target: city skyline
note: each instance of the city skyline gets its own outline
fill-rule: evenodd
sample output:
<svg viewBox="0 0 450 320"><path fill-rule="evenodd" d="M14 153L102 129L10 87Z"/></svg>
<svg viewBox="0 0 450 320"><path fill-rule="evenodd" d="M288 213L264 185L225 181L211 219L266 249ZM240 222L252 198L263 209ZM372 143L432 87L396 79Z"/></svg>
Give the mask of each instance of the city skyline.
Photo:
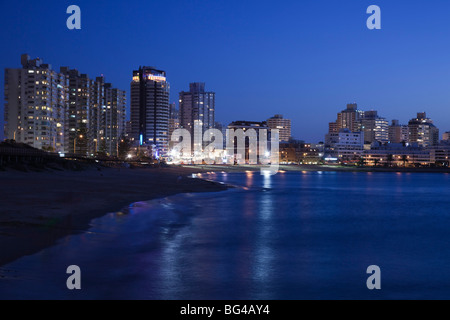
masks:
<svg viewBox="0 0 450 320"><path fill-rule="evenodd" d="M441 10L421 6L417 1L408 1L408 7L385 1L377 1L382 11L382 30L368 30L365 25L368 1L350 1L345 4L322 1L318 3L286 3L278 6L269 1L241 3L231 1L223 4L201 1L192 4L177 2L177 6L165 3L125 4L118 2L108 2L108 6L96 6L86 1L78 1L82 11L82 30L70 31L65 26L67 4L47 1L47 5L8 3L2 4L1 17L5 23L17 26L17 32L24 36L19 39L13 38L7 29L0 31L3 42L11 44L11 48L0 53L1 69L17 66L17 56L25 52L34 57L39 56L57 66L72 65L89 74L102 74L119 88L127 90L127 108L129 112L129 73L139 65L150 65L166 70L171 86L170 102L177 102L177 93L185 90L188 83L200 81L208 84L217 94L217 120L226 124L238 119L261 121L279 113L292 120L292 136L311 142L321 141L328 125L323 116L333 115L336 109L355 100L364 110L376 109L386 119L398 119L404 124L417 112L425 111L436 120L436 125L443 132L450 130L450 98L446 92L450 69L446 55L449 45L445 41L450 29L445 23L445 13L450 4L438 2ZM139 44L139 50L132 50L140 37L149 34L153 45ZM115 41L122 43L110 50L107 44ZM89 47L100 49L87 52L80 49ZM4 97L1 91L1 114L3 111ZM27 20L26 24L15 23L18 19ZM46 22L49 16L61 17ZM271 40L271 46L267 47L266 40Z"/></svg>
<svg viewBox="0 0 450 320"><path fill-rule="evenodd" d="M18 140L42 149L50 148L63 153L70 153L73 145L73 153L92 155L99 151L98 147L107 154L117 154L119 138L129 136L132 142L141 144L157 145L156 155L167 155L175 122L179 122L177 126L192 131L193 122L200 121L204 131L217 126L222 127L223 123L215 121L215 92L205 90L205 82L189 83L190 90L179 92L178 110L175 102L169 103L170 85L165 71L145 66L133 71L130 93L130 110L127 115L125 111L126 92L112 87L112 83L105 83L103 74L95 79L68 67L60 67L60 74L54 71L51 64L44 64L41 58L30 60L29 54L21 54L22 69L5 68L5 83L4 92L8 97L4 117L6 138ZM426 111L417 113L417 117L410 120L407 125L401 125L398 119L392 119L392 125L375 110L361 110L356 103L349 103L346 108L337 114L337 121L329 123L328 132L322 142L327 146L334 145L341 129L346 128L353 132L361 132L365 144L376 142L382 143L417 142L424 146L439 144L441 135L444 141L448 131L442 133L426 115ZM266 120L271 129L280 129L280 141L288 142L291 138L297 140L291 133L291 120L285 118L280 113ZM43 118L39 120L48 120L51 122L34 123L44 111ZM30 116L30 107L33 111L31 123L26 115ZM125 131L127 118L129 119L130 129ZM57 127L61 132L57 134L61 141L55 138ZM21 96L29 97L25 104ZM24 129L33 129L34 132L25 132ZM406 128L406 137L401 140ZM41 108L41 104L51 106ZM45 94L41 101L40 93Z"/></svg>

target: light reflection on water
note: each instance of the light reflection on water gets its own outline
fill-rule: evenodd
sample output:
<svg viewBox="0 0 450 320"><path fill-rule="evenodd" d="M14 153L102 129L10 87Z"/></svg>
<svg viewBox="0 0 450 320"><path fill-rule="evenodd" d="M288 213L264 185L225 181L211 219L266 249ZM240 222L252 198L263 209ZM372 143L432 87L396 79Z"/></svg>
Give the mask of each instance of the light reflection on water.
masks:
<svg viewBox="0 0 450 320"><path fill-rule="evenodd" d="M269 175L242 173L211 173L202 177L244 187L224 192L207 194L188 194L147 202L138 202L128 208L93 221L91 229L87 232L62 239L58 245L0 268L0 274L14 274L0 281L0 298L21 298L186 299L313 299L446 298L450 295L450 277L445 270L449 264L450 226L448 187L449 175L425 174L306 172ZM82 270L82 291L69 292L65 287L67 265L78 264ZM366 267L373 264L380 265L382 272L382 291L373 292L366 289Z"/></svg>

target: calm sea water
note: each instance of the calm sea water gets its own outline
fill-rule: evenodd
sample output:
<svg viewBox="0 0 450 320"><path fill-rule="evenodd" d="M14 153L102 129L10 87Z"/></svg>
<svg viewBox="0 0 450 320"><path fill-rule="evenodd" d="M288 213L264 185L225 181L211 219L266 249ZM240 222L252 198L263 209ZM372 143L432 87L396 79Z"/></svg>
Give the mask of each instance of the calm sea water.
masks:
<svg viewBox="0 0 450 320"><path fill-rule="evenodd" d="M262 176L258 174L218 174L201 176L240 186L230 191L204 194L186 194L153 201L137 203L120 213L113 213L92 222L92 228L87 232L62 239L57 245L34 255L22 258L0 269L0 298L129 299L427 299L450 299L450 199L449 192L450 174L304 172ZM82 291L69 291L66 287L66 268L70 265L79 265L82 273ZM368 265L378 265L381 269L381 290L369 291L366 286Z"/></svg>

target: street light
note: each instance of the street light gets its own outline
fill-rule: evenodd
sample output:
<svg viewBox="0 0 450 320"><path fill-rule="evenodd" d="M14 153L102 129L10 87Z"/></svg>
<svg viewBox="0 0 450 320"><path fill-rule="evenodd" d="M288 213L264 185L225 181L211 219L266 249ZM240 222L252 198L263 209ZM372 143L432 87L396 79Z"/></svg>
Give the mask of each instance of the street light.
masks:
<svg viewBox="0 0 450 320"><path fill-rule="evenodd" d="M77 138L79 137L75 137L74 140L74 154L76 154L76 146ZM81 135L80 134L79 139L83 139L83 135Z"/></svg>
<svg viewBox="0 0 450 320"><path fill-rule="evenodd" d="M97 153L97 141L99 140L95 139L93 140L95 143L95 153Z"/></svg>

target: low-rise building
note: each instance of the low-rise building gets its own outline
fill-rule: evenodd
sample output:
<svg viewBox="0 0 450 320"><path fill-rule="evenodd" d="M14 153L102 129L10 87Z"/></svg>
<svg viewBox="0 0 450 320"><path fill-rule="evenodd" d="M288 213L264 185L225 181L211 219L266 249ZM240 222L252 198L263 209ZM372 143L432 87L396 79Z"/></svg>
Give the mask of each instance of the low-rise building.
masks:
<svg viewBox="0 0 450 320"><path fill-rule="evenodd" d="M364 150L364 132L352 132L348 129L341 129L338 135L338 143L334 147L334 154L342 161L346 162L359 161L360 157Z"/></svg>
<svg viewBox="0 0 450 320"><path fill-rule="evenodd" d="M291 139L289 142L281 143L280 146L280 164L318 164L322 162L323 156L323 150L321 151L318 147L311 144L305 143L304 141L294 140Z"/></svg>
<svg viewBox="0 0 450 320"><path fill-rule="evenodd" d="M406 145L401 143L397 144L390 144L384 145L374 144L370 150L365 150L362 155L365 165L374 166L396 166L400 167L415 166L429 166L431 162L430 154L430 150L421 147L417 144Z"/></svg>

